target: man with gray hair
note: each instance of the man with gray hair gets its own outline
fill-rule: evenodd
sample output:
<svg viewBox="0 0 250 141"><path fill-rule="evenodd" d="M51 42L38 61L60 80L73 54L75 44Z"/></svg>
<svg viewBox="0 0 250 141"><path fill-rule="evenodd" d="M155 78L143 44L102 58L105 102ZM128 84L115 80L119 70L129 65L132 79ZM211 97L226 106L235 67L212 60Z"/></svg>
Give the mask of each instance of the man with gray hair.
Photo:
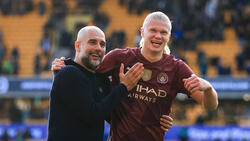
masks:
<svg viewBox="0 0 250 141"><path fill-rule="evenodd" d="M216 109L218 105L217 93L209 82L195 75L189 67L182 60L176 59L170 53L169 48L166 48L171 35L172 26L168 16L161 12L152 12L145 19L141 31L142 40L140 48L116 49L105 55L103 62L97 69L97 71L103 74L112 76L112 86L119 84L119 64L124 62L124 67L128 72L136 62L141 62L144 67L144 74L137 84L121 102L119 106L115 108L111 115L110 130L109 140L114 141L137 141L141 140L146 141L164 141L164 131L168 131L172 124L173 120L169 115L171 111L171 106L173 101L178 93L184 93L191 97L201 104L207 109ZM54 65L56 66L57 62L55 60Z"/></svg>

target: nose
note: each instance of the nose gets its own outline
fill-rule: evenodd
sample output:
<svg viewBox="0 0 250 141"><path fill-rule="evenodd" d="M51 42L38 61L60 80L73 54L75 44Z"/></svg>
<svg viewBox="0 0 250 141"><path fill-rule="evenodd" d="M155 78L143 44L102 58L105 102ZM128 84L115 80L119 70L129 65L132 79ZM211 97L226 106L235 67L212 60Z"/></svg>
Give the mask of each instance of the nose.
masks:
<svg viewBox="0 0 250 141"><path fill-rule="evenodd" d="M96 44L94 48L96 50L101 50L102 48L100 44Z"/></svg>
<svg viewBox="0 0 250 141"><path fill-rule="evenodd" d="M161 38L161 34L162 33L158 32L155 34L155 38L160 39Z"/></svg>
<svg viewBox="0 0 250 141"><path fill-rule="evenodd" d="M102 44L97 44L96 46L95 44L94 50L99 52L103 52L105 49L100 45Z"/></svg>

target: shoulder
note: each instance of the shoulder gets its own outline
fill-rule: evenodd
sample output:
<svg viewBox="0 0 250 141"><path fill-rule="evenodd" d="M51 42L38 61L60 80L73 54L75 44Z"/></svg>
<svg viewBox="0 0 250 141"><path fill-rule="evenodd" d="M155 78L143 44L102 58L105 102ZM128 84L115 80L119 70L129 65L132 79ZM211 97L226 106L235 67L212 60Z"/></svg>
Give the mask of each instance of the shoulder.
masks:
<svg viewBox="0 0 250 141"><path fill-rule="evenodd" d="M74 80L80 78L80 77L82 74L79 68L76 67L72 65L65 65L67 66L59 70L55 76L55 81L56 79L61 80Z"/></svg>
<svg viewBox="0 0 250 141"><path fill-rule="evenodd" d="M189 67L183 60L179 59L174 58L176 59L174 59L175 61L176 66L180 69L186 68L190 68Z"/></svg>
<svg viewBox="0 0 250 141"><path fill-rule="evenodd" d="M183 60L175 57L176 56L170 55L166 55L165 53L166 57L166 61L172 63L174 66L180 68L178 67L183 67L188 66Z"/></svg>
<svg viewBox="0 0 250 141"><path fill-rule="evenodd" d="M137 48L127 48L125 49L115 49L111 51L107 54L105 56L103 60L103 64L102 62L101 66L106 66L119 65L120 67L120 63L129 58L136 56L136 50L139 48L135 49ZM98 67L101 68L103 67ZM98 70L100 70L99 68Z"/></svg>
<svg viewBox="0 0 250 141"><path fill-rule="evenodd" d="M164 54L163 55L164 59L162 60L165 64L166 63L170 64L175 67L179 65L184 63L185 64L181 59L179 59L172 55Z"/></svg>
<svg viewBox="0 0 250 141"><path fill-rule="evenodd" d="M79 69L76 67L72 65L66 65L65 67L59 70L58 74L65 74L72 73L76 73L76 74L81 72L80 69Z"/></svg>
<svg viewBox="0 0 250 141"><path fill-rule="evenodd" d="M176 68L176 72L180 75L181 79L183 76L185 78L190 77L193 73L192 69L186 64L183 60L174 58L174 63Z"/></svg>
<svg viewBox="0 0 250 141"><path fill-rule="evenodd" d="M177 74L182 73L192 74L193 72L191 68L181 59L179 59L172 55L169 55L165 54L165 60L164 58L163 62L168 64L171 69L175 70L175 71Z"/></svg>
<svg viewBox="0 0 250 141"><path fill-rule="evenodd" d="M126 56L131 54L135 54L138 49L139 48L128 48L124 49L115 49L109 52L106 56L109 56L107 57L112 56L120 56L118 57Z"/></svg>

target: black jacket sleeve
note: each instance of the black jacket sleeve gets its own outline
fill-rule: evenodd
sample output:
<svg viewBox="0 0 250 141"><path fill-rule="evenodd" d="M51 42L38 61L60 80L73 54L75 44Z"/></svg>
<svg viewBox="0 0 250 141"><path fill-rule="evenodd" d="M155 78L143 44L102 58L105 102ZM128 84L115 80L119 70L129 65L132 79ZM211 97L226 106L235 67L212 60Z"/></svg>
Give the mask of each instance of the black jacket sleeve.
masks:
<svg viewBox="0 0 250 141"><path fill-rule="evenodd" d="M128 93L127 88L122 84L117 85L119 86L114 87L112 91L104 98L101 101L97 102L94 100L92 94L94 87L91 88L88 84L88 80L81 76L81 75L78 69L74 67L70 66L66 66L66 67L59 71L56 75L54 79L53 86L52 90L53 88L55 91L55 98L57 98L62 101L63 105L61 106L65 106L66 110L68 110L73 114L77 116L86 122L91 122L95 123L96 120L104 120L120 102L123 97Z"/></svg>

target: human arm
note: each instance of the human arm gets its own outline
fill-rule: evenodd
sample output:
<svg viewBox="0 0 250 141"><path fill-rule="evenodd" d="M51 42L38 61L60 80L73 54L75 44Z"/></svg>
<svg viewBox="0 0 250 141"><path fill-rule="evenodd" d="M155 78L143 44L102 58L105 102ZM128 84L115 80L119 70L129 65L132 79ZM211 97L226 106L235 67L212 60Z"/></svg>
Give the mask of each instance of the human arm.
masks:
<svg viewBox="0 0 250 141"><path fill-rule="evenodd" d="M72 115L76 115L81 119L87 122L94 122L98 120L103 120L109 115L116 105L118 105L123 97L128 93L128 89L133 88L130 86L127 89L125 84L127 83L130 85L134 84L135 86L136 82L143 75L137 72L143 72L141 66L137 64L129 71L124 75L124 84L120 83L120 84L113 88L113 90L105 97L99 101L97 101L92 97L96 92L96 87L86 78L81 75L77 69L71 66L68 66L59 71L56 75L54 81L57 87L52 87L55 89L52 91L57 91L55 94L57 98L63 103L62 106L64 106ZM136 68L140 66L140 71ZM136 75L130 75L134 73ZM101 95L102 93L98 94Z"/></svg>
<svg viewBox="0 0 250 141"><path fill-rule="evenodd" d="M187 64L180 60L178 60L177 62L176 73L177 71L176 76L178 80L177 85L179 88L178 92L186 94L190 97L191 97L199 103L202 104L205 109L212 110L216 109L218 105L218 100L217 93L210 83L204 79L201 78L195 75L191 69Z"/></svg>
<svg viewBox="0 0 250 141"><path fill-rule="evenodd" d="M194 99L199 103L203 105L206 109L211 110L213 110L217 108L218 106L218 100L217 93L211 84L206 80L199 77L195 75L192 75L191 77L184 79L183 80L184 86L191 94L190 96Z"/></svg>
<svg viewBox="0 0 250 141"><path fill-rule="evenodd" d="M96 71L103 74L107 75L107 76L112 74L114 70L120 66L123 61L123 60L120 59L125 57L123 56L128 56L129 54L127 53L128 51L124 49L114 49L104 56L104 58L102 62L98 67ZM65 57L60 57L62 58L55 58L52 62L51 70L54 76L56 73L56 72L67 65L70 65L73 60L69 59L65 59Z"/></svg>
<svg viewBox="0 0 250 141"><path fill-rule="evenodd" d="M115 87L112 92L111 92L105 97L99 101L94 98L94 94L98 92L98 95L103 95L103 94L95 90L96 88L94 83L89 81L89 79L77 74L77 71L68 69L68 66L58 72L54 78L54 82L58 86L51 90L56 92L51 95L60 105L69 116L76 117L85 122L90 124L98 121L103 120L109 115L112 110L120 101L126 94L127 92L125 85L121 84Z"/></svg>

